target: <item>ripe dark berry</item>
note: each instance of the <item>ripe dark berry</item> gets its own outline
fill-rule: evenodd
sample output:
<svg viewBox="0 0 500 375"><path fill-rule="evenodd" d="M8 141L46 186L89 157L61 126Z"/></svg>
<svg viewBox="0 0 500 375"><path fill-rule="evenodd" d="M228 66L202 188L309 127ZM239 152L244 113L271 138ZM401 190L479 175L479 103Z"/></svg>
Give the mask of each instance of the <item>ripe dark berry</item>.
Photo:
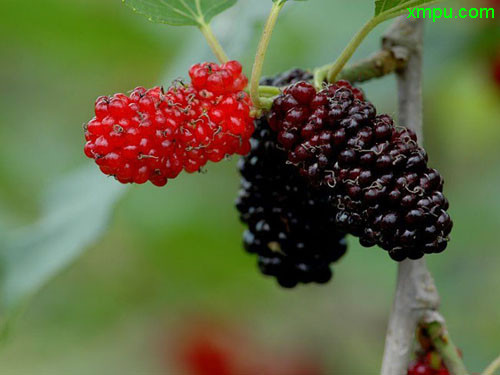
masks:
<svg viewBox="0 0 500 375"><path fill-rule="evenodd" d="M238 62L232 61L220 66L209 63L195 65L190 71L192 85L177 84L165 91L159 87L148 90L141 87L135 89L130 95L116 94L111 97L98 97L95 106L95 116L85 127L86 144L84 150L86 156L95 160L103 173L113 176L122 183L136 183L141 184L150 181L155 185L162 186L166 184L168 179L174 178L183 170L191 173L199 170L209 161L218 162L227 155L238 154L244 155L250 151L249 139L254 129L253 122L250 116L251 103L247 94L241 90L246 86L247 80L241 72L241 66Z"/></svg>
<svg viewBox="0 0 500 375"><path fill-rule="evenodd" d="M289 92L299 103L304 104L309 104L312 99L316 96L316 90L310 85L304 82L298 82L296 85L292 86Z"/></svg>
<svg viewBox="0 0 500 375"><path fill-rule="evenodd" d="M335 221L336 209L329 204L329 192L325 189L311 189L295 167L287 164L287 153L279 146L276 135L270 128L265 118L255 120L256 130L251 140L252 150L248 155L240 160L239 166L242 177L241 189L236 204L241 219L248 227L244 235L245 250L258 255L258 266L263 274L275 277L280 285L287 288L293 287L300 283L327 283L332 277L330 265L340 259L347 250L344 235L338 232ZM310 75L304 72L300 76L295 69L287 81L283 75L274 80L265 80L264 83L274 85L291 83L296 79L309 79ZM299 86L292 94L296 96L295 103L316 94ZM287 142L289 132L281 134L282 142ZM315 167L311 164L308 173L313 176ZM300 154L300 150L295 151Z"/></svg>
<svg viewBox="0 0 500 375"><path fill-rule="evenodd" d="M303 81L290 86L275 100L270 116L278 141L288 154L288 162L296 167L312 186L329 191L331 203L338 209L337 224L345 231L359 237L362 245L369 246L376 244L388 251L392 258L399 261L409 258L414 259L421 257L425 253L437 253L445 250L452 227L451 219L447 213L448 203L442 192L443 180L439 172L427 166L428 158L424 149L418 146L416 134L409 129L395 126L391 117L385 114L377 116L375 108L347 82L335 83L312 95L313 86Z"/></svg>

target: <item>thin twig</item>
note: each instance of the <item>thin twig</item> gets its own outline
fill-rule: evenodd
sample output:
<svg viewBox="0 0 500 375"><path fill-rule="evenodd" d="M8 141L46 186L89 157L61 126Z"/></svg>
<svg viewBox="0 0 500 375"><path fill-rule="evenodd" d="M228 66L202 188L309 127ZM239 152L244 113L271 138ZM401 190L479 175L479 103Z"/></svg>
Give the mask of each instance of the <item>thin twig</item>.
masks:
<svg viewBox="0 0 500 375"><path fill-rule="evenodd" d="M337 78L347 80L352 83L357 82L363 82L375 78L379 78L387 75L402 69L407 65L408 53L406 47L396 47L389 49L382 49L368 58L355 63L343 69L339 74Z"/></svg>

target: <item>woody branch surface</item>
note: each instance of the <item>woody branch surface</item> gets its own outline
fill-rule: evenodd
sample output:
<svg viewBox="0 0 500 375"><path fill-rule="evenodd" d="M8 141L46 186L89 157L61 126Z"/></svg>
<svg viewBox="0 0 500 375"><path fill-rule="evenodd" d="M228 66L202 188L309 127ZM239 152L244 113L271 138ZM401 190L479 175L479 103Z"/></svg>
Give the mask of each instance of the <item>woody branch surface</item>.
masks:
<svg viewBox="0 0 500 375"><path fill-rule="evenodd" d="M368 58L355 63L343 69L338 75L337 79L347 80L351 82L363 82L375 78L379 78L404 68L406 66L408 58L408 49L404 47L396 46L389 48L380 50Z"/></svg>
<svg viewBox="0 0 500 375"><path fill-rule="evenodd" d="M443 321L437 312L440 300L434 281L428 270L425 259L416 260L406 260L400 263L398 267L397 283L393 306L388 325L381 375L402 375L406 373L413 347L415 331L418 324L425 317L430 320ZM404 17L399 17L387 32L383 39L384 48L388 49L398 47L405 48L409 53L407 65L397 74L399 101L399 123L415 131L421 143L423 139L422 126L422 40L423 25L421 20L409 20Z"/></svg>

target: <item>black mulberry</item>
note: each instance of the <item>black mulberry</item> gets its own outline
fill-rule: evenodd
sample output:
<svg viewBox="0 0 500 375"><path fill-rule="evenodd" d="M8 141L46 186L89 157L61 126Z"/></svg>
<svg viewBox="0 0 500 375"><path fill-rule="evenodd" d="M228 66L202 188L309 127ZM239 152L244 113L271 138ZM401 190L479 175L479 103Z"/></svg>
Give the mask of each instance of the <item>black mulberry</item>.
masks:
<svg viewBox="0 0 500 375"><path fill-rule="evenodd" d="M327 283L333 275L329 265L343 256L347 250L344 235L336 230L335 220L337 212L335 208L329 204L329 192L327 188L312 189L294 166L287 164L287 154L277 143L276 134L272 132L266 118L256 119L256 130L251 140L252 150L248 155L240 160L239 166L242 177L241 189L236 204L241 220L249 226L244 235L244 245L247 252L258 254L258 265L263 274L275 277L281 286L291 288L300 283ZM274 79L267 79L262 83L278 86L286 85L298 80L311 79L309 74L299 70L294 70Z"/></svg>
<svg viewBox="0 0 500 375"><path fill-rule="evenodd" d="M278 141L288 153L288 163L296 166L301 174L314 186L321 190L329 188L332 205L337 209L336 222L339 229L359 237L361 244L366 247L377 245L388 251L390 256L397 261L420 258L426 253L439 253L446 249L452 222L447 212L448 202L443 193L443 180L438 171L427 166L428 157L424 149L418 146L416 134L410 129L394 126L392 118L386 114L377 116L375 107L363 99L358 90L352 88L347 82L343 81L316 92L313 86L305 82L298 82L287 88L274 102L269 121L271 128L277 132Z"/></svg>

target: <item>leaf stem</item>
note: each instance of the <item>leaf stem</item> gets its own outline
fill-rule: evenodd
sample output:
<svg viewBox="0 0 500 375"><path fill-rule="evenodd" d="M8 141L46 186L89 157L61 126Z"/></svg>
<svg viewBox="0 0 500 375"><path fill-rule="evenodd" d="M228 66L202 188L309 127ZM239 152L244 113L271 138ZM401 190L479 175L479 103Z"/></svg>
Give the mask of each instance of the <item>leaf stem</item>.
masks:
<svg viewBox="0 0 500 375"><path fill-rule="evenodd" d="M500 369L500 356L499 356L486 368L482 374L483 375L494 375L497 370Z"/></svg>
<svg viewBox="0 0 500 375"><path fill-rule="evenodd" d="M281 0L274 2L268 18L258 47L252 72L250 94L254 106L257 108L261 108L261 101L259 95L259 83L262 73L263 66L268 46L279 14L286 1L284 0Z"/></svg>
<svg viewBox="0 0 500 375"><path fill-rule="evenodd" d="M339 72L340 72L359 46L366 37L379 23L379 18L372 18L358 31L348 44L344 50L335 62L328 68L327 78L329 82L334 82Z"/></svg>
<svg viewBox="0 0 500 375"><path fill-rule="evenodd" d="M222 46L216 37L210 25L203 20L199 20L199 28L205 37L212 51L220 63L226 63L229 59Z"/></svg>
<svg viewBox="0 0 500 375"><path fill-rule="evenodd" d="M407 11L407 7L413 6L418 4L420 0L414 0L397 6L370 19L355 35L348 44L336 61L332 64L326 65L317 69L314 74L314 84L317 89L321 89L324 81L326 80L331 83L335 82L338 75L359 46L369 33L379 24L389 19L405 14ZM428 4L432 4L438 2L439 0L429 1Z"/></svg>

